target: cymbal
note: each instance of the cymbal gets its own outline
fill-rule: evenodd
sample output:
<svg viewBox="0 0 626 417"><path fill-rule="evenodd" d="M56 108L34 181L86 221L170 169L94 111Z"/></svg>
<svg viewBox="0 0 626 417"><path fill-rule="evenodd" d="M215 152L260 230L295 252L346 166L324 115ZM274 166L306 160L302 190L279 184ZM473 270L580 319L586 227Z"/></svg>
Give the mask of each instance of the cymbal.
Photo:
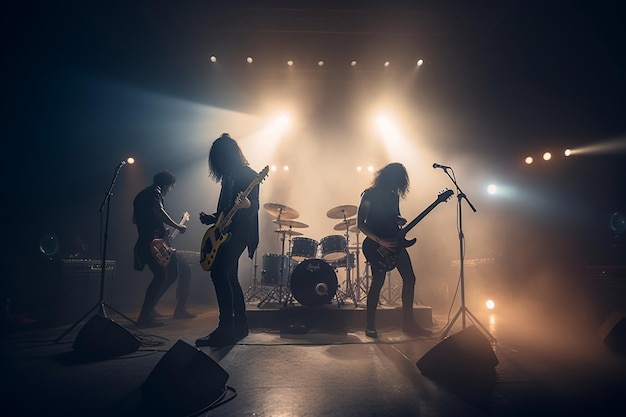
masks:
<svg viewBox="0 0 626 417"><path fill-rule="evenodd" d="M279 216L283 219L294 219L299 217L299 212L294 209L284 205L277 203L265 203L263 206L264 210L275 217L279 217Z"/></svg>
<svg viewBox="0 0 626 417"><path fill-rule="evenodd" d="M338 230L338 231L347 229L348 227L356 225L357 221L357 219L355 218L351 218L341 222L334 226L334 230Z"/></svg>
<svg viewBox="0 0 626 417"><path fill-rule="evenodd" d="M359 233L361 232L359 228L357 227L359 226L353 226L349 228L349 231L353 233Z"/></svg>
<svg viewBox="0 0 626 417"><path fill-rule="evenodd" d="M351 217L357 213L357 207L353 205L343 205L330 209L327 213L328 218L340 219L346 217Z"/></svg>
<svg viewBox="0 0 626 417"><path fill-rule="evenodd" d="M276 233L281 233L285 235L294 236L300 236L304 234L302 233L294 230L284 229L280 229L273 231Z"/></svg>
<svg viewBox="0 0 626 417"><path fill-rule="evenodd" d="M292 228L306 228L310 226L307 224L293 220L292 220L275 219L271 221L275 223L275 224L279 224L282 227L286 226Z"/></svg>

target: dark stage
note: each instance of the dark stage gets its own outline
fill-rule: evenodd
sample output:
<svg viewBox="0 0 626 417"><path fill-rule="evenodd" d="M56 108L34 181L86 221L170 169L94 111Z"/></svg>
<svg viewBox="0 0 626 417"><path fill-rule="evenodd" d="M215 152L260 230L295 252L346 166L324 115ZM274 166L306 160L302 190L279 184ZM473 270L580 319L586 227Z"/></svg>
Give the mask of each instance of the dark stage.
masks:
<svg viewBox="0 0 626 417"><path fill-rule="evenodd" d="M349 303L331 303L318 307L266 305L259 309L256 302L249 304L251 333L235 345L218 349L202 348L200 353L191 347L196 338L206 335L218 322L215 306L194 304L189 308L199 316L188 321L168 318L172 306L164 305L165 326L141 330L109 310L109 319L93 316L67 334L68 326L30 330L26 323L4 335L2 409L5 416L63 415L68 416L143 416L192 414L193 408L218 403L215 408L201 414L221 416L483 416L574 415L619 416L625 412L626 360L600 336L600 328L554 315L544 315L539 309L521 305L490 314L477 312L478 326L467 316L465 331L461 315L449 332L449 339L441 340L448 321L447 311L433 311L427 306L416 306L414 310L418 322L431 324L433 334L407 338L397 327L401 314L393 305L380 307L379 340L368 339L363 333L364 310ZM142 385L151 385L153 390L142 396ZM138 349L129 340L141 342Z"/></svg>

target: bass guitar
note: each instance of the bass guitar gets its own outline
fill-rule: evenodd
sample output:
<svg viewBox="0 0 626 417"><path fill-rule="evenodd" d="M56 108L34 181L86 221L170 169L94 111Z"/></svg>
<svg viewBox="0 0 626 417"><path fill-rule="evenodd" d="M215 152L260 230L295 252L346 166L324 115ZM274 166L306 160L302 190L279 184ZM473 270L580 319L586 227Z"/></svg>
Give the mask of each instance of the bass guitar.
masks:
<svg viewBox="0 0 626 417"><path fill-rule="evenodd" d="M233 217L240 208L235 205L225 214L220 212L215 224L208 229L205 233L202 240L200 252L200 263L204 271L209 271L212 267L219 249L221 245L225 243L232 234L228 232L228 228L231 223ZM242 198L246 198L254 188L262 182L269 173L269 165L262 169L242 193Z"/></svg>
<svg viewBox="0 0 626 417"><path fill-rule="evenodd" d="M406 234L435 208L439 204L448 200L453 194L452 190L446 189L439 194L436 200L414 219L408 224L397 232L396 238L397 244L394 249L390 249L383 246L371 239L367 238L363 241L362 247L363 253L368 261L372 266L384 271L389 271L395 268L398 260L398 254L397 250L412 246L416 242L416 238L409 240L406 239Z"/></svg>
<svg viewBox="0 0 626 417"><path fill-rule="evenodd" d="M172 232L166 231L166 236L163 238L152 239L150 246L151 254L154 260L162 267L166 267L170 262L172 253L176 251L171 245L173 239L179 232L178 228ZM182 225L189 220L189 213L185 212L182 217L180 224Z"/></svg>

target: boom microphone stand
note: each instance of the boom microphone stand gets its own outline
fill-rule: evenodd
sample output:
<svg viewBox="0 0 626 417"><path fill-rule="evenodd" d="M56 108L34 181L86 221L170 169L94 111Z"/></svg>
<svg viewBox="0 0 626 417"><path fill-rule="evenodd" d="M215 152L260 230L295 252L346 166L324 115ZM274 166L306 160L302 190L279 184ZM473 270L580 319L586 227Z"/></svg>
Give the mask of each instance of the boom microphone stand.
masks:
<svg viewBox="0 0 626 417"><path fill-rule="evenodd" d="M108 317L106 309L108 307L116 313L132 323L136 325L136 322L106 303L104 300L104 286L106 266L106 262L108 235L108 231L110 207L110 202L116 180L122 167L127 164L134 164L134 158L129 158L120 162L116 168L111 184L99 209L101 216L104 205L106 204L106 211L105 224L103 236L103 245L101 261L99 301L68 329L54 341L57 343L61 340L80 323L96 310L98 310L98 314L106 318Z"/></svg>
<svg viewBox="0 0 626 417"><path fill-rule="evenodd" d="M442 339L446 337L460 315L462 319L462 328L466 329L466 318L467 316L487 334L491 342L497 343L497 341L465 305L465 291L464 268L464 235L462 225L462 200L465 199L474 213L476 209L459 186L456 180L453 168L435 163L432 168L442 168L454 184L457 190L457 200L459 223L460 277L461 306L451 321L443 331ZM451 176L449 170L453 172Z"/></svg>

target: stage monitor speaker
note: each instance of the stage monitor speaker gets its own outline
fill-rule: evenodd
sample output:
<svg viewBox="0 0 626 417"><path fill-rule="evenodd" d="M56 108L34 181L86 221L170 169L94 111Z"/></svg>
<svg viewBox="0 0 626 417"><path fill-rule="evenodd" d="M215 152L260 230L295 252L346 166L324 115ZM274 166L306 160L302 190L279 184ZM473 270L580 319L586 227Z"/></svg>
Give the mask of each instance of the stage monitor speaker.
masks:
<svg viewBox="0 0 626 417"><path fill-rule="evenodd" d="M488 340L476 326L472 325L461 331L447 337L424 355L416 364L424 376L440 380L488 377L494 374L494 368L499 362Z"/></svg>
<svg viewBox="0 0 626 417"><path fill-rule="evenodd" d="M137 351L142 343L126 329L114 321L96 313L83 327L77 336L73 344L73 349L78 353L84 356L96 359L101 359L124 355L130 353Z"/></svg>
<svg viewBox="0 0 626 417"><path fill-rule="evenodd" d="M143 401L147 408L159 414L171 417L191 415L200 412L213 404L225 393L226 385L229 375L219 364L203 352L179 339L157 364L141 387Z"/></svg>
<svg viewBox="0 0 626 417"><path fill-rule="evenodd" d="M600 335L605 345L617 354L626 354L626 317L624 313L615 311L605 320L600 329Z"/></svg>

